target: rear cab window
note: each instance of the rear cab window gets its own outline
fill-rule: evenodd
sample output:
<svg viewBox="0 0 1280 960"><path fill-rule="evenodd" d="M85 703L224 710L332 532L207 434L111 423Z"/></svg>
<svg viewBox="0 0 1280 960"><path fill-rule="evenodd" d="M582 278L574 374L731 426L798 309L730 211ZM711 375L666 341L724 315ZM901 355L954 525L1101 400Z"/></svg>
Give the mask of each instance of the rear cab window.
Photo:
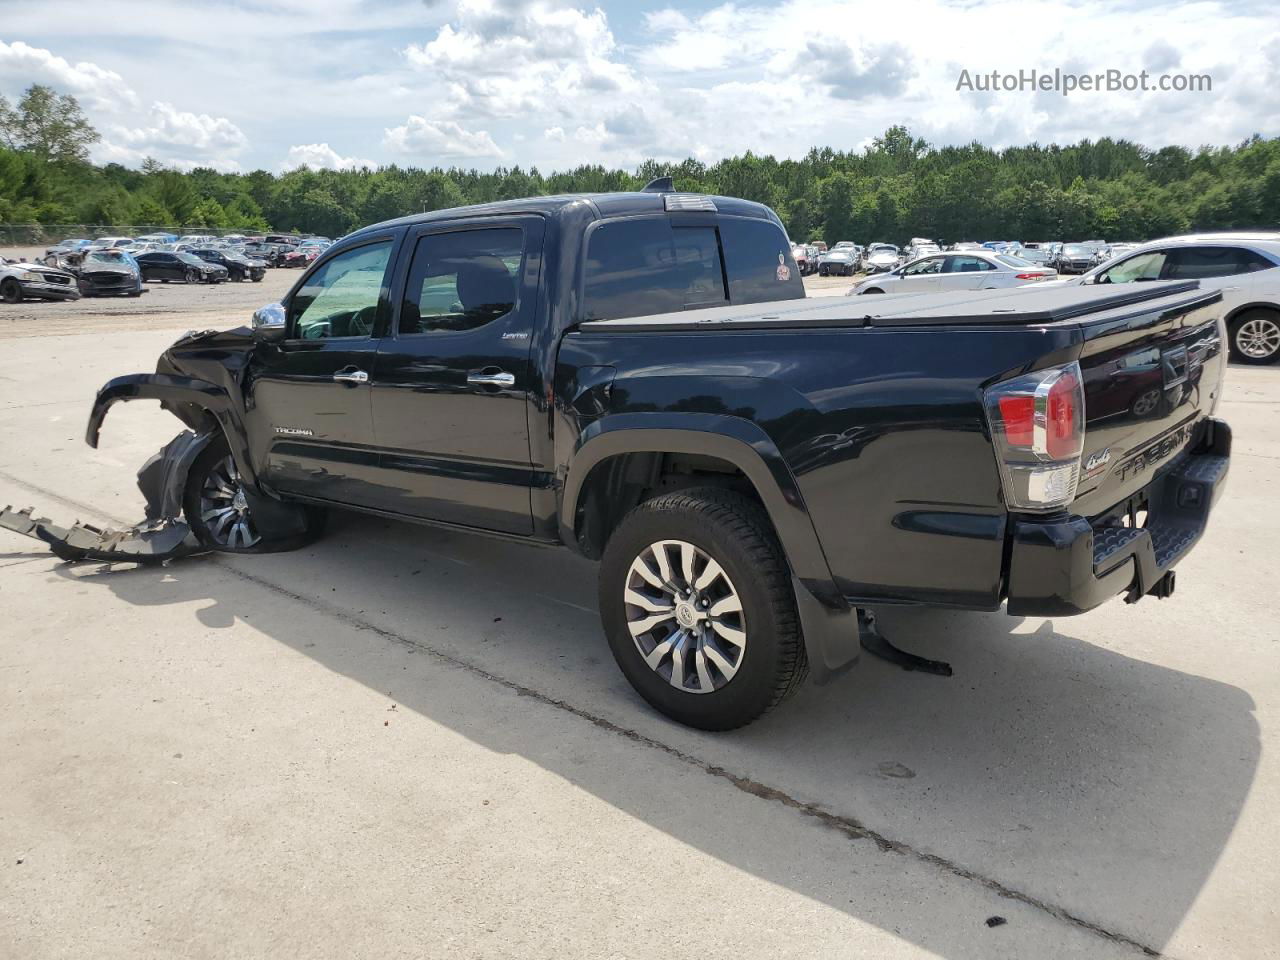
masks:
<svg viewBox="0 0 1280 960"><path fill-rule="evenodd" d="M736 217L690 218L658 216L602 221L589 232L584 267L583 320L613 320L736 303L762 302L803 297L804 290L783 229L770 221Z"/></svg>

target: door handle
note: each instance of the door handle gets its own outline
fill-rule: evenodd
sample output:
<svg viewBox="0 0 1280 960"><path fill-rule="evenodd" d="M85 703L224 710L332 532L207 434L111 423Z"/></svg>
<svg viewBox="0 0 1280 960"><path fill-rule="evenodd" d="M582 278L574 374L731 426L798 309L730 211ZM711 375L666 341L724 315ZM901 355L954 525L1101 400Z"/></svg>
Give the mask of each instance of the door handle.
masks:
<svg viewBox="0 0 1280 960"><path fill-rule="evenodd" d="M351 368L347 368L333 374L333 380L337 382L355 385L367 383L369 379L368 373L362 370Z"/></svg>
<svg viewBox="0 0 1280 960"><path fill-rule="evenodd" d="M477 373L470 373L467 377L467 385L478 386L486 386L509 387L515 384L515 375L508 372L481 372Z"/></svg>

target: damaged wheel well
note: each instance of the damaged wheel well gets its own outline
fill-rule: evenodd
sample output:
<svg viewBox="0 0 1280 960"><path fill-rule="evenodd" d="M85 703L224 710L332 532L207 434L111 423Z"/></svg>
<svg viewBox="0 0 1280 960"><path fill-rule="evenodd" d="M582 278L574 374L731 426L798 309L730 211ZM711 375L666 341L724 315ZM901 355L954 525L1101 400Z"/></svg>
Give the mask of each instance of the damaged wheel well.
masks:
<svg viewBox="0 0 1280 960"><path fill-rule="evenodd" d="M686 488L711 486L733 490L757 502L762 502L758 492L743 471L728 460L705 454L647 451L619 454L606 458L593 467L584 482L575 508L574 531L580 551L590 559L599 559L609 538L624 516L635 506L656 496Z"/></svg>

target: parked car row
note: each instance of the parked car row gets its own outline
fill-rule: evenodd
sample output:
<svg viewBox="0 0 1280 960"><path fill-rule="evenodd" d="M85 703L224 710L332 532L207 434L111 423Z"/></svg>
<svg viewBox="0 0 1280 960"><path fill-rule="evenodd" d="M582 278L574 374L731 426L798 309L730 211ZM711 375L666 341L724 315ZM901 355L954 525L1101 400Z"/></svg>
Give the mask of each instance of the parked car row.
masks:
<svg viewBox="0 0 1280 960"><path fill-rule="evenodd" d="M236 255L261 262L263 268L278 266L302 266L314 261L317 252L327 248L332 242L326 237L273 234L262 236L233 235L218 237L207 234L177 235L169 233L155 233L137 237L101 237L96 239L70 238L46 249L43 261L50 266L72 266L90 251L119 250L135 256L151 252L188 253L204 256L204 251L216 251L225 255ZM230 268L234 280L241 271Z"/></svg>

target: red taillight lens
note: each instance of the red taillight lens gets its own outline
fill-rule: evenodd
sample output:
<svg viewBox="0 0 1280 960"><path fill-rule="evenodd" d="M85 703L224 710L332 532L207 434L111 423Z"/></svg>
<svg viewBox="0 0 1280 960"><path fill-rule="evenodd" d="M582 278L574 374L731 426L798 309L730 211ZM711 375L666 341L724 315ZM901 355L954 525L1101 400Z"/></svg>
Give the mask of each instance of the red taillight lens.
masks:
<svg viewBox="0 0 1280 960"><path fill-rule="evenodd" d="M1017 274L1015 279L1024 280L1039 280L1044 279L1049 275L1042 273L1025 273L1021 274Z"/></svg>
<svg viewBox="0 0 1280 960"><path fill-rule="evenodd" d="M1046 438L1045 446L1048 456L1055 461L1079 455L1079 437L1077 431L1077 418L1081 414L1076 408L1079 381L1073 373L1067 372L1057 378L1049 390L1047 407Z"/></svg>
<svg viewBox="0 0 1280 960"><path fill-rule="evenodd" d="M1085 419L1083 382L1079 365L1075 364L1041 370L992 385L985 392L984 399L1006 501L1011 509L1052 510L1072 502L1079 478L1079 461L1084 447Z"/></svg>
<svg viewBox="0 0 1280 960"><path fill-rule="evenodd" d="M998 396L998 408L1004 427L1006 441L1012 446L1030 449L1033 443L1034 429L1034 396L1026 395Z"/></svg>

